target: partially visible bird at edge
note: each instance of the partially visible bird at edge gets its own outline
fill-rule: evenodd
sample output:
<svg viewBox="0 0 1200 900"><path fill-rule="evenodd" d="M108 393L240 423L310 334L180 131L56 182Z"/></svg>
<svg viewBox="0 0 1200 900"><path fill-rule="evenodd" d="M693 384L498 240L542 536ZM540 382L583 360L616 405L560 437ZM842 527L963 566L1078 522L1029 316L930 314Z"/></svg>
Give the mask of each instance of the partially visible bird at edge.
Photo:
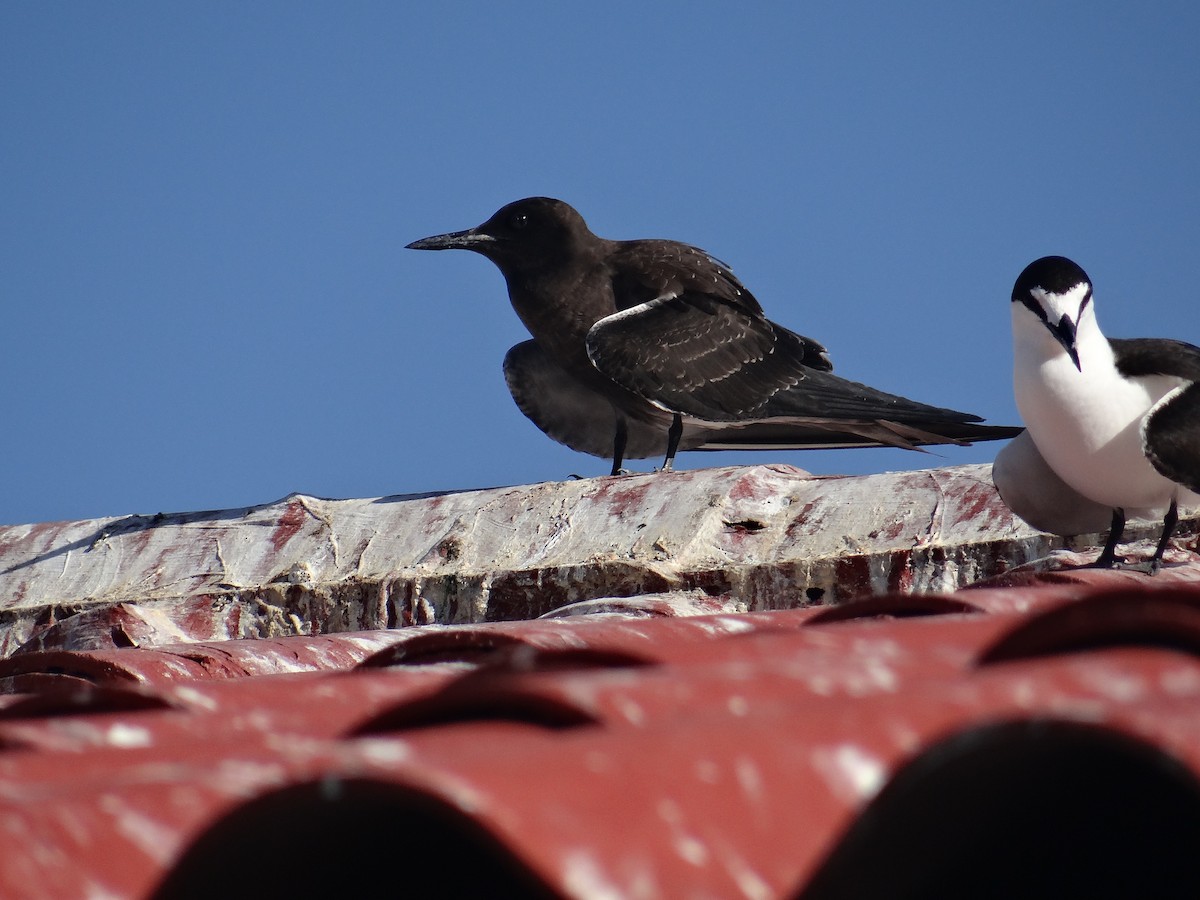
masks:
<svg viewBox="0 0 1200 900"><path fill-rule="evenodd" d="M1163 524L1156 550L1150 559L1135 566L1155 573L1178 523L1178 507L1200 505L1200 348L1180 340L1161 338L1109 339L1099 329L1091 280L1079 265L1064 256L1047 256L1030 263L1016 280L1011 297L1014 349L1014 389L1017 405L1036 450L1052 472L1082 497L1113 510L1108 540L1094 565L1107 568L1123 564L1116 552L1129 515L1140 517L1161 516ZM1006 480L1025 493L1031 485L1015 483L1016 479L1030 480L1039 494L1050 490L1046 477L1014 455Z"/></svg>

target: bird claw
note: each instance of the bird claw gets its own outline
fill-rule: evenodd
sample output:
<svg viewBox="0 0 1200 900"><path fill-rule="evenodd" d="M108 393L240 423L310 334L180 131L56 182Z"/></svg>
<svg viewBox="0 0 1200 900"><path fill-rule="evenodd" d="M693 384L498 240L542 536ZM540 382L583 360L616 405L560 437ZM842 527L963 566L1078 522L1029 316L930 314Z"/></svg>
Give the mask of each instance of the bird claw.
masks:
<svg viewBox="0 0 1200 900"><path fill-rule="evenodd" d="M1155 575L1163 565L1161 558L1150 558L1152 559L1136 562L1132 562L1127 560L1123 560L1115 567L1123 571L1135 571L1144 573L1151 576Z"/></svg>

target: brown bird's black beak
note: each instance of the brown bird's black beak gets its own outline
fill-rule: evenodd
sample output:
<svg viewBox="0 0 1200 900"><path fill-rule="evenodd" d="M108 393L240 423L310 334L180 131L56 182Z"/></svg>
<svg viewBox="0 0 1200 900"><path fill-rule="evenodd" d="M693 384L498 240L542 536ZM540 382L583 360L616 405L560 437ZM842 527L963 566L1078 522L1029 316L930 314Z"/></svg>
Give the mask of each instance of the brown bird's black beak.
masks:
<svg viewBox="0 0 1200 900"><path fill-rule="evenodd" d="M462 249L482 252L485 247L496 243L496 237L481 231L477 228L428 237L407 244L405 249L430 250Z"/></svg>

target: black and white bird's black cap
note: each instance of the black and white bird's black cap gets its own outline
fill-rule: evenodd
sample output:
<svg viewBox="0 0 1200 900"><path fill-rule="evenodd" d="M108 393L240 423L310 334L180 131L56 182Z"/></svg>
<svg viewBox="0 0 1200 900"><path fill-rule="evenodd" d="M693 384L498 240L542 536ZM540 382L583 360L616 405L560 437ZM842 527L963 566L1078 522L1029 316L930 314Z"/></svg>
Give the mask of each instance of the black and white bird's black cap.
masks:
<svg viewBox="0 0 1200 900"><path fill-rule="evenodd" d="M1156 569L1176 524L1178 506L1200 504L1200 348L1172 339L1107 339L1097 323L1092 283L1082 268L1066 257L1048 256L1031 263L1016 280L1011 297L1014 346L1014 388L1016 401L1036 453L1052 473L1080 497L1113 510L1109 539L1097 564L1113 566L1126 516L1164 516L1164 530L1149 568ZM1020 440L999 455L993 474L1004 498L1047 496L1050 489L1030 486L1046 479ZM1013 506L1018 515L1029 501L1024 499ZM1046 514L1031 507L1032 517Z"/></svg>
<svg viewBox="0 0 1200 900"><path fill-rule="evenodd" d="M578 451L612 459L614 475L624 459L665 454L664 470L670 469L676 450L781 449L880 446L904 447L1008 438L1020 429L981 425L977 416L922 404L835 376L824 346L767 320L758 301L722 262L696 247L668 240L612 241L594 235L576 210L560 200L537 197L510 203L476 228L422 239L407 245L420 250L467 249L491 259L505 277L511 303L533 338L512 348L504 361L505 379L520 410L548 435Z"/></svg>

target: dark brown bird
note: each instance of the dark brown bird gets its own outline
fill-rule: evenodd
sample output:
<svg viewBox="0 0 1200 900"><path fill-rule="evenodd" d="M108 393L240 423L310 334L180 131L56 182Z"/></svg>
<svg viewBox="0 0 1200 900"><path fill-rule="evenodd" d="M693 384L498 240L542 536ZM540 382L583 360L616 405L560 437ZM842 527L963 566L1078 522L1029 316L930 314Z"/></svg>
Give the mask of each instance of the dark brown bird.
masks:
<svg viewBox="0 0 1200 900"><path fill-rule="evenodd" d="M759 303L725 265L699 248L668 240L612 241L594 235L576 210L560 200L537 197L509 203L477 228L416 240L407 248L425 250L467 249L495 262L507 282L511 303L533 338L510 349L503 364L506 381L519 408L547 435L577 451L613 460L612 474L620 472L624 459L665 455L663 471L671 470L676 450L785 449L890 446L912 449L924 444L956 444L1013 437L1020 428L979 425L977 416L921 404L834 376L824 346L767 320Z"/></svg>

